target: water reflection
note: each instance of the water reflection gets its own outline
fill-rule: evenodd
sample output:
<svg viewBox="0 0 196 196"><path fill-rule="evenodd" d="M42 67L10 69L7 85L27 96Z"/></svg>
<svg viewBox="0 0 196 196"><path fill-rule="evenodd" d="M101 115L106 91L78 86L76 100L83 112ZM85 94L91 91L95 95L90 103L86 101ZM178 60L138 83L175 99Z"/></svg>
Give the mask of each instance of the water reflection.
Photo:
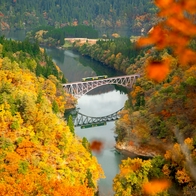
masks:
<svg viewBox="0 0 196 196"><path fill-rule="evenodd" d="M105 173L106 178L100 180L99 185L100 192L100 196L109 196L113 195L112 185L114 176L119 172L118 164L119 166L121 160L126 158L121 154L114 153L115 140L114 136L115 122L108 122L106 126L95 127L86 129L82 129L79 127L75 128L77 135L81 137L86 137L90 141L96 139L104 141L104 148L103 152L99 155L95 154ZM127 99L127 94L120 94L119 91L113 90L113 91L105 93L98 95L85 95L81 97L78 101L77 107L80 107L80 112L86 115L91 116L102 116L107 115L113 113L123 107L125 102Z"/></svg>
<svg viewBox="0 0 196 196"><path fill-rule="evenodd" d="M79 55L76 54L72 52L74 51L68 50L64 50L64 54L67 56L74 58L79 58Z"/></svg>
<svg viewBox="0 0 196 196"><path fill-rule="evenodd" d="M119 92L115 90L113 90L113 91L96 95L83 95L78 101L77 107L80 108L80 112L88 116L95 116L93 117L105 116L109 114L111 114L124 107L124 104L127 99L127 95L125 94L120 94L119 96Z"/></svg>
<svg viewBox="0 0 196 196"><path fill-rule="evenodd" d="M74 126L81 126L81 128L86 128L98 126L103 126L107 124L107 122L115 121L115 120L119 119L119 114L118 114L123 108L111 114L110 114L103 116L96 117L92 116L88 116L83 114L79 112L79 108L77 108L77 109L73 111L69 114L67 115L72 115L72 118L74 122Z"/></svg>
<svg viewBox="0 0 196 196"><path fill-rule="evenodd" d="M113 179L115 176L119 171L118 165L120 164L121 160L125 158L123 155L114 153L115 138L114 137L114 122L110 122L106 124L108 125L107 126L97 127L85 129L81 129L80 127L76 127L75 130L77 135L81 137L85 137L90 141L94 140L95 139L104 141L104 148L101 154L93 154L97 157L98 161L101 165L105 173L106 178L99 181L99 188L100 196L109 196L113 195L112 185L113 181Z"/></svg>
<svg viewBox="0 0 196 196"><path fill-rule="evenodd" d="M83 77L89 77L99 75L108 75L109 77L113 76L117 76L124 75L123 73L115 70L102 64L102 63L97 62L90 58L88 58L78 54L77 52L74 52L70 50L62 50L55 48L46 48L46 51L48 55L52 57L55 63L60 67L68 81L70 82L81 81Z"/></svg>

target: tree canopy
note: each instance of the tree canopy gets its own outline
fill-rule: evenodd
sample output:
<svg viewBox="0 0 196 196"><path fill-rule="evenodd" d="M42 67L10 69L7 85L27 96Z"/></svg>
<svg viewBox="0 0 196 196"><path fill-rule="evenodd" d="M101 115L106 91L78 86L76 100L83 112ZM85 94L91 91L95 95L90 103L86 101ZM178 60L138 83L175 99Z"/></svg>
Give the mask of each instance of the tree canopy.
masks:
<svg viewBox="0 0 196 196"><path fill-rule="evenodd" d="M129 179L132 175L132 163L128 160L124 161L120 167L120 173L114 178L114 187L117 195L140 195L144 194L151 195L189 195L191 196L196 194L196 159L195 148L196 136L195 111L196 107L195 103L196 91L196 52L195 48L196 28L195 24L196 2L191 0L182 0L178 1L172 0L165 1L157 0L155 2L159 9L158 15L164 18L162 22L156 25L149 33L147 37L142 37L137 43L139 47L147 46L144 57L140 58L136 63L136 67L142 65L138 70L142 73L142 77L138 79L131 92L129 100L126 104L126 110L122 111L120 120L116 124L116 129L118 136L118 142L122 143L130 149L134 146L138 146L144 150L146 150L151 147L154 151L159 150L158 154L162 155L162 159L153 158L150 162L153 166L153 171L149 170L148 174L142 174L135 177L134 182L139 181L143 177L147 182L141 182L135 185ZM135 161L137 164L134 175L141 170L141 161ZM135 193L129 192L139 186L140 190ZM129 70L135 70L130 65ZM128 169L125 173L123 169Z"/></svg>
<svg viewBox="0 0 196 196"><path fill-rule="evenodd" d="M31 28L36 27L42 25L48 25L58 27L62 27L68 25L73 25L82 24L89 25L89 24L94 26L116 28L129 25L133 32L135 29L137 32L141 30L141 24L145 24L145 28L150 28L147 22L151 21L151 23L155 23L151 18L152 14L153 14L157 11L151 0L124 0L120 1L116 0L104 1L106 0L101 0L98 2L94 0L90 1L86 0L82 1L76 0L66 0L68 1L60 0L36 0L32 1L28 0L18 0L12 1L2 0L0 5L1 17L5 28L6 24L12 28L20 29L27 28Z"/></svg>
<svg viewBox="0 0 196 196"><path fill-rule="evenodd" d="M17 44L12 41L1 40L0 63L0 161L0 195L21 195L25 196L34 195L82 195L93 196L97 189L97 180L103 176L103 172L95 157L82 145L82 141L73 136L73 126L66 123L63 116L67 104L66 101L69 96L63 91L61 83L54 75L42 76L36 76L35 69L37 62L35 58L40 59L40 52L34 55L26 51L18 50L14 47L10 51L6 49L11 44L19 47L22 43ZM30 60L25 62L22 60L21 55L25 55ZM34 71L31 71L31 63L35 64ZM29 42L28 47L33 47ZM43 57L48 60L47 56Z"/></svg>

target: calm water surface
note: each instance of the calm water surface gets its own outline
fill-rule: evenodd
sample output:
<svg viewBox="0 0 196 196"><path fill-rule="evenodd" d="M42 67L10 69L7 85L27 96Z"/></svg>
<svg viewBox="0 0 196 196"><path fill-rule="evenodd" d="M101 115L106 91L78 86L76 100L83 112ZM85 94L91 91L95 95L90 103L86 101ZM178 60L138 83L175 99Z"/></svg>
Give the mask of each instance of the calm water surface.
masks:
<svg viewBox="0 0 196 196"><path fill-rule="evenodd" d="M106 178L105 179L101 179L99 183L100 195L113 195L112 186L112 180L118 172L119 170L118 166L123 156L115 153L114 148L115 143L114 136L114 129L115 127L114 122L110 122L105 126L103 126L85 129L81 129L80 127L76 127L76 134L82 137L86 137L90 141L94 140L94 139L103 141L104 145L104 149L101 154L95 154L99 162L104 170ZM80 112L89 116L104 116L108 114L112 113L123 107L123 103L125 102L127 97L124 95L119 96L119 93L115 91L110 92L98 95L86 95L82 97L78 100L78 105L80 108Z"/></svg>

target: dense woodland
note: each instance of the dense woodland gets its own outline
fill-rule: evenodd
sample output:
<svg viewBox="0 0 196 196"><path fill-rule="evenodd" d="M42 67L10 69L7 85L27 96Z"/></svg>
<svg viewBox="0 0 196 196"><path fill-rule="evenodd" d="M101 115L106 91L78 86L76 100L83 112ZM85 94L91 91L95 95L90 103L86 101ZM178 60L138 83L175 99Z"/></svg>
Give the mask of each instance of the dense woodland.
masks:
<svg viewBox="0 0 196 196"><path fill-rule="evenodd" d="M58 27L69 25L73 25L82 24L91 25L99 27L109 27L109 28L129 26L133 31L140 32L141 28L145 28L147 30L152 27L155 22L152 16L157 10L151 0L124 0L120 1L116 0L111 0L107 1L103 0L96 1L94 0L90 1L86 0L82 1L76 0L46 0L33 0L35 1L27 0L1 0L0 9L0 19L2 28L14 28L18 29L29 28L34 28L41 25L48 25Z"/></svg>
<svg viewBox="0 0 196 196"><path fill-rule="evenodd" d="M165 19L153 28L147 37L134 41L127 38L118 38L107 40L100 40L95 44L75 42L73 48L79 52L116 69L120 70L127 74L141 73L141 77L137 81L129 94L129 98L125 105L125 109L120 113L121 117L116 123L117 144L129 150L133 147L153 150L157 156L144 160L137 158L124 160L120 166L120 171L113 180L113 186L116 196L145 195L170 196L196 196L196 101L196 28L195 24L196 2L192 0L169 1L156 0L155 3L158 9L143 1L134 1L130 2L122 1L119 5L116 0L109 4L109 11L107 17L102 10L107 9L107 2L102 6L102 1L97 2L92 5L88 2L92 9L94 5L99 5L98 13L96 18L101 17L102 22L111 15L115 22L119 20L131 22L132 14L121 15L122 6L130 11L134 5L139 6L138 10L146 5L153 12L159 9L159 16ZM1 38L0 53L1 94L0 101L1 110L0 115L1 130L0 151L0 173L2 177L0 183L1 194L5 196L9 190L12 194L35 195L53 195L57 194L72 195L93 195L96 190L96 183L103 173L95 158L90 154L90 145L84 137L82 141L76 139L71 118L67 119L67 124L62 118L62 114L70 100L69 95L65 94L60 86L63 77L59 70L55 75L50 75L54 69L44 51L38 49L38 43L24 45L29 41L22 43L14 42ZM17 0L12 2L11 9L6 0L1 4L9 13L18 13L21 17L20 21L23 27L23 10L27 4L36 10L26 15L33 18L42 6L35 8L42 3L47 11L42 24L61 25L54 22L55 15L54 8L58 8L59 13L63 6L73 4L74 8L68 10L73 12L80 5L81 10L84 6L80 2L72 1L61 4L61 1L45 2L26 2L15 12L14 10L22 1ZM67 22L85 20L78 15L75 19L67 17ZM46 69L40 69L49 65L49 75ZM117 13L125 19L114 17ZM35 19L35 24L42 23Z"/></svg>
<svg viewBox="0 0 196 196"><path fill-rule="evenodd" d="M72 107L76 100L70 101L70 95L66 94L62 87L62 73L53 63L43 50L38 47L37 43L31 45L28 41L20 42L8 40L1 36L0 41L0 142L0 195L19 195L23 196L36 195L82 195L93 196L97 189L97 182L99 178L104 176L102 170L95 157L91 154L88 142L84 137L83 141L75 136L73 124L71 117L65 121L64 116L65 109ZM40 66L45 69L36 69Z"/></svg>
<svg viewBox="0 0 196 196"><path fill-rule="evenodd" d="M145 193L148 195L179 195L192 196L196 194L196 127L195 114L196 106L195 102L196 90L196 28L195 24L196 2L191 0L183 1L166 1L156 0L155 3L160 9L159 16L166 17L164 21L154 27L154 29L149 33L148 37L140 38L137 43L137 47L141 47L148 46L145 55L138 60L133 67L137 66L142 76L136 83L130 95L130 98L122 114L122 118L116 124L119 142L126 143L127 146L154 147L154 151L159 150L161 156L156 156L152 159L147 161L137 160L125 160L120 167L120 173L114 178L114 188L117 195L136 195L141 195ZM139 190L144 193L138 194Z"/></svg>
<svg viewBox="0 0 196 196"><path fill-rule="evenodd" d="M52 46L65 46L67 43L68 45L69 46L73 46L64 40L66 39L64 38L80 38L97 39L98 37L98 31L96 30L91 26L82 25L78 25L76 26L66 26L61 28L57 28L49 26L41 26L33 30L28 32L26 36L27 37L31 40L37 42L40 44Z"/></svg>
<svg viewBox="0 0 196 196"><path fill-rule="evenodd" d="M138 50L135 47L135 43L131 42L130 38L122 37L118 37L120 38L108 39L107 40L101 39L99 40L93 45L86 43L81 46L80 41L74 43L73 45L73 49L79 52L83 55L89 56L95 60L99 61L106 65L121 71L128 74L127 69L133 69L133 67L129 65L136 62L142 56L144 56L144 49ZM134 74L136 70L132 71Z"/></svg>
<svg viewBox="0 0 196 196"><path fill-rule="evenodd" d="M55 65L51 58L52 57L47 56L46 51L45 53L44 49L40 49L38 42L32 43L27 39L22 42L18 42L10 40L5 39L6 38L4 36L0 37L0 44L2 44L1 49L1 57L5 57L9 58L12 62L14 61L18 63L22 62L21 68L28 69L33 72L38 76L43 76L47 78L49 77L47 76L53 75L59 80L62 82L66 82L66 79L65 79L63 74L59 69L57 65Z"/></svg>
<svg viewBox="0 0 196 196"><path fill-rule="evenodd" d="M100 40L94 45L86 43L82 45L79 41L74 43L74 48L81 53L114 68L122 71L127 74L141 73L141 77L137 81L129 95L129 100L125 103L125 108L121 113L121 118L116 123L116 129L115 131L118 136L118 147L122 146L128 150L133 148L145 151L151 150L160 155L148 160L134 159L130 159L123 161L120 167L120 172L114 179L114 186L115 195L122 195L126 196L147 194L148 195L195 195L196 193L196 133L195 113L196 109L195 101L196 93L196 29L194 21L196 21L195 15L190 15L196 12L196 5L193 1L179 2L168 1L164 2L157 0L156 3L160 10L160 15L167 17L150 32L147 38L142 38L137 41L132 42L127 38L119 38L108 40ZM177 8L179 14L173 15ZM186 9L187 15L182 14ZM189 33L186 29L190 29Z"/></svg>

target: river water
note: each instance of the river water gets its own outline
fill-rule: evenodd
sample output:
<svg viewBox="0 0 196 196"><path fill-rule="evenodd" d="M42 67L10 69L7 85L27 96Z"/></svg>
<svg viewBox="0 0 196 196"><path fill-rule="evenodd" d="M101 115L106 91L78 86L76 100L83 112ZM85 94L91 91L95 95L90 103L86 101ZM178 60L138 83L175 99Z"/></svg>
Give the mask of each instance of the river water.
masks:
<svg viewBox="0 0 196 196"><path fill-rule="evenodd" d="M115 126L115 122L109 122L104 126L94 127L92 128L82 129L79 127L75 128L76 135L79 137L86 137L90 141L95 140L99 140L103 141L104 147L101 153L99 154L94 153L102 167L105 173L106 178L99 181L99 188L100 196L112 196L113 194L112 187L113 179L119 171L119 165L122 159L125 159L126 157L120 154L116 153L114 147L115 143L114 132ZM55 48L46 48L46 52L51 56L53 60L60 68L69 82L80 81L84 77L99 75L117 76L123 74L112 69L108 68L100 63L93 60L89 58L84 57L70 50L62 50ZM127 95L122 91L116 90L114 86L108 85L96 89L78 99L77 109L79 107L79 112L86 115L96 117L105 116L113 113L117 111L123 107L127 99ZM16 31L15 32L3 33L7 38L11 38L17 40L23 40L26 32Z"/></svg>
<svg viewBox="0 0 196 196"><path fill-rule="evenodd" d="M116 153L114 148L115 142L114 133L115 125L115 121L109 122L104 126L100 126L91 128L82 129L79 127L75 128L76 135L80 137L86 137L89 141L96 140L100 140L104 143L104 148L100 154L94 153L102 167L105 173L106 178L99 181L99 188L100 196L108 196L113 195L112 186L112 181L115 176L119 171L119 165L124 156ZM100 63L96 62L91 59L82 56L77 54L70 50L65 50L65 51L53 48L49 48L45 50L53 59L61 69L69 82L80 81L83 77L99 75L105 75L112 76L121 75L123 74L113 70L106 67ZM114 86L108 85L109 86L100 87L85 95L78 99L77 109L79 107L79 112L88 116L99 117L108 115L113 113L117 111L123 107L126 100L128 99L126 94L116 90Z"/></svg>

